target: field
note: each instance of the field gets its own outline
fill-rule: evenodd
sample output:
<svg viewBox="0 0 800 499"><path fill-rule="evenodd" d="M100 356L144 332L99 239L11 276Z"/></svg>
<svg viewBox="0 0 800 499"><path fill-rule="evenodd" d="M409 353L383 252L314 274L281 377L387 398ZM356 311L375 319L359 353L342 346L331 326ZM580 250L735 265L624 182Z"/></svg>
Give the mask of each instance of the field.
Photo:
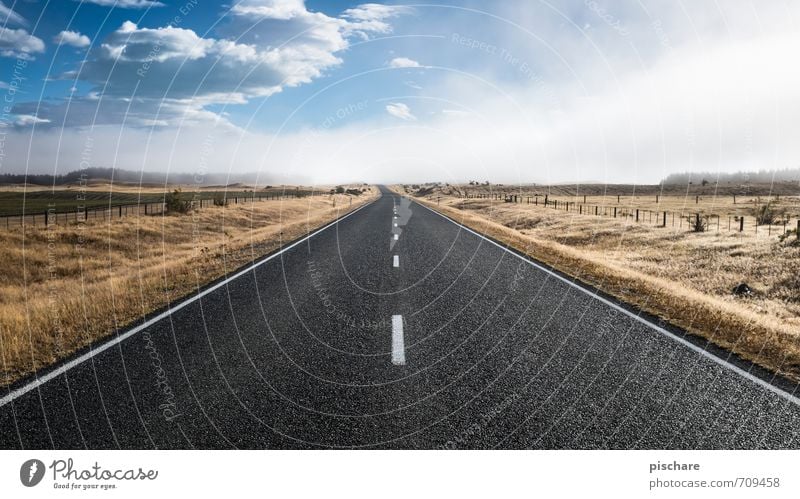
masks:
<svg viewBox="0 0 800 499"><path fill-rule="evenodd" d="M775 190L772 186L750 186L750 193L734 192L665 194L658 186L637 187L638 194L632 194L632 186L616 186L616 191L588 186L578 193L565 188L527 187L506 190L481 186L427 186L400 186L395 188L475 229L504 242L560 270L776 372L796 380L800 379L800 244L791 229L796 226L800 209L799 188ZM767 203L781 213L780 223L756 225L755 210ZM703 232L695 232L688 220L696 213L713 216ZM670 216L664 228L662 218L646 218L645 213L679 213L674 225ZM742 233L736 225L737 216L747 222ZM734 293L734 288L744 283L749 291ZM516 203L504 200L513 193L518 196ZM641 219L637 224L632 213L639 209ZM544 207L544 194L548 194L548 206ZM735 221L728 231L728 220ZM611 216L616 206L618 217ZM574 203L567 212L567 202ZM552 205L559 200L559 209Z"/></svg>
<svg viewBox="0 0 800 499"><path fill-rule="evenodd" d="M137 215L109 221L101 220L57 225L16 227L0 231L0 264L4 270L0 279L0 384L6 385L35 370L49 365L77 350L115 331L218 278L376 197L378 191L370 186L362 195L328 194L257 203L211 206L182 215L152 216Z"/></svg>
<svg viewBox="0 0 800 499"><path fill-rule="evenodd" d="M290 186L273 186L266 188L260 188L239 184L228 186L197 187L193 186L162 186L114 183L113 184L97 182L82 186L78 185L57 186L55 189L41 186L0 186L0 217L27 214L39 214L53 208L56 213L72 212L79 209L88 208L163 202L165 194L175 189L181 189L179 197L187 200L191 199L197 201L224 197L228 199L262 197L300 197L315 194L328 194L329 187L321 191L310 187Z"/></svg>

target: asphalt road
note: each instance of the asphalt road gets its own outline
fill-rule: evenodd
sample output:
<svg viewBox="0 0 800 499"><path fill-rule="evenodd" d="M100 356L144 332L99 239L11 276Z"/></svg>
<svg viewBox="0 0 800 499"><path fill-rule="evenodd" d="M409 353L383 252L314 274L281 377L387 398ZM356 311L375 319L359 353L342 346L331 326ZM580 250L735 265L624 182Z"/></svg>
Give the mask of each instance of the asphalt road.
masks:
<svg viewBox="0 0 800 499"><path fill-rule="evenodd" d="M326 448L335 447L436 448L799 448L800 409L795 398L784 396L669 335L423 207L385 191L380 199L97 354L67 367L55 378L32 386L33 378L12 388L29 391L5 394L0 410L0 448Z"/></svg>

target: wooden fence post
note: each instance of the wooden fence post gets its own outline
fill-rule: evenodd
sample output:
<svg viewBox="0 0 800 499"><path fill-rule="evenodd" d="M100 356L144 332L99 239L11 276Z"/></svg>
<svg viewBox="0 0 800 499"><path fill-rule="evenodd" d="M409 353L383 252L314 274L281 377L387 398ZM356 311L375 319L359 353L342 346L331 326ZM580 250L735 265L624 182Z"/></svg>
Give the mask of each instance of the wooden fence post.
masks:
<svg viewBox="0 0 800 499"><path fill-rule="evenodd" d="M739 232L743 232L744 226L744 216L741 216L739 221L740 223Z"/></svg>

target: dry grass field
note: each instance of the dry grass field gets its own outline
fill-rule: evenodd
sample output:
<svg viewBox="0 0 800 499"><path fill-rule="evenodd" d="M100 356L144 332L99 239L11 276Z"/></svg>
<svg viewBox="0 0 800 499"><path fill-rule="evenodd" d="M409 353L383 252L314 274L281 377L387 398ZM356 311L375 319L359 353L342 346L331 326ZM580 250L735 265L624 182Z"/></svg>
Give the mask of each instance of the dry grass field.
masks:
<svg viewBox="0 0 800 499"><path fill-rule="evenodd" d="M329 195L203 208L183 215L141 216L39 227L15 227L0 232L0 329L0 385L6 385L35 370L46 366L175 300L300 236L373 199L378 195L377 189L371 187L361 196Z"/></svg>
<svg viewBox="0 0 800 499"><path fill-rule="evenodd" d="M544 208L541 190L538 205L522 202L508 203L502 199L478 198L479 189L462 186L396 186L396 190L414 196L417 200L564 272L730 350L775 372L800 381L800 246L795 235L790 233L782 242L778 236L784 230L782 224L755 227L754 202L763 204L769 199L784 209L789 228L795 227L800 208L800 200L783 191L778 198L767 186L748 195L739 193L735 206L730 192L696 199L695 194L660 194L657 205L654 192L641 193L637 198L619 186L618 191L629 193L627 198L596 191L587 195L587 205L618 206L618 213L641 209L642 220L637 224L631 216L594 216L594 208L580 215L576 206L569 211ZM645 219L644 210L720 214L720 230L713 219L704 232L693 232L685 220L668 221L667 226ZM552 190L548 201L583 203L583 194ZM744 231L726 230L727 219L743 215L748 223ZM738 283L746 283L753 291L744 295L732 293ZM535 192L516 189L516 195L533 196Z"/></svg>

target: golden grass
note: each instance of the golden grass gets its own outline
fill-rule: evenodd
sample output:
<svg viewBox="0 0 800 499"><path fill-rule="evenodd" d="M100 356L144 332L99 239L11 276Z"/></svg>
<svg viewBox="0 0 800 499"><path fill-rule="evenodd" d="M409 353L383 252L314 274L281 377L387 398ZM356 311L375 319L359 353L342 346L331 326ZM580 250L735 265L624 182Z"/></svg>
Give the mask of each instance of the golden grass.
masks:
<svg viewBox="0 0 800 499"><path fill-rule="evenodd" d="M18 228L0 232L0 265L3 269L0 282L0 384L5 385L48 365L175 300L300 236L373 199L378 195L377 189L372 188L362 196L330 195L204 208L182 216L133 216L114 220L55 226Z"/></svg>
<svg viewBox="0 0 800 499"><path fill-rule="evenodd" d="M761 227L758 234L721 231L691 233L686 226L661 228L649 223L637 224L628 219L580 215L527 204L515 204L483 199L461 199L445 195L438 191L416 199L472 228L503 242L574 277L715 343L781 375L800 381L800 246L778 242L777 236L766 237ZM745 282L756 291L752 297L736 297L731 289L740 282ZM684 199L662 199L662 206L679 206ZM406 193L402 187L394 189Z"/></svg>

